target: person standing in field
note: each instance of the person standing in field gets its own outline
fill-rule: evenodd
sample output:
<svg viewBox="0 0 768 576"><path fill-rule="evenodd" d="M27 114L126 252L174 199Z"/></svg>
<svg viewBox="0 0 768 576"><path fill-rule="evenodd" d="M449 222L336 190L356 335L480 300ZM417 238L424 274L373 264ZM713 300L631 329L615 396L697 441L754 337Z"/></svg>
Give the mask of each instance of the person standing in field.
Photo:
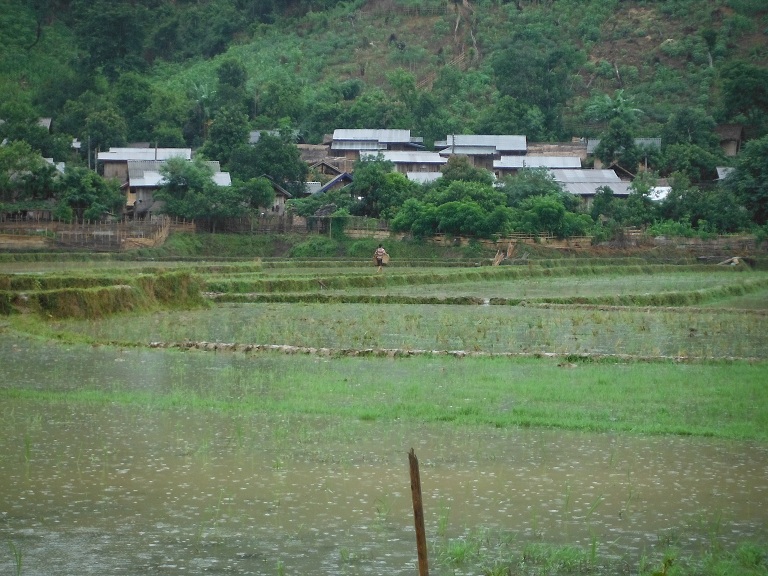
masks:
<svg viewBox="0 0 768 576"><path fill-rule="evenodd" d="M377 272L382 272L382 268L384 260L387 255L387 253L382 244L379 244L378 248L374 251L374 257L377 267Z"/></svg>

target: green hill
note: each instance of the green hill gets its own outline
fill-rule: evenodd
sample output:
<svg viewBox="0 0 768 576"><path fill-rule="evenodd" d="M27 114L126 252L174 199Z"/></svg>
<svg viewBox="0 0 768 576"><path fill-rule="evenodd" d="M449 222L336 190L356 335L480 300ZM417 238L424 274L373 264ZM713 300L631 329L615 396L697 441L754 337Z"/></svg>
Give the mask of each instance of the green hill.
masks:
<svg viewBox="0 0 768 576"><path fill-rule="evenodd" d="M615 98L616 91L642 113L636 136L660 136L670 115L684 109L697 109L717 122L742 122L754 137L766 133L768 106L765 86L750 86L750 81L768 74L768 10L761 0L685 0L663 1L571 0L464 1L422 0L292 1L288 2L224 0L111 2L104 0L2 0L0 12L0 100L31 106L38 115L55 117L54 129L82 136L88 114L113 107L125 123L125 139L197 145L204 141L206 126L222 102L216 70L224 60L235 58L246 70L245 98L252 128L273 128L285 122L299 128L308 142L319 142L323 134L339 127L409 128L429 142L452 132L526 133L530 140L558 140L598 134L606 125L585 112L590 104L603 97Z"/></svg>

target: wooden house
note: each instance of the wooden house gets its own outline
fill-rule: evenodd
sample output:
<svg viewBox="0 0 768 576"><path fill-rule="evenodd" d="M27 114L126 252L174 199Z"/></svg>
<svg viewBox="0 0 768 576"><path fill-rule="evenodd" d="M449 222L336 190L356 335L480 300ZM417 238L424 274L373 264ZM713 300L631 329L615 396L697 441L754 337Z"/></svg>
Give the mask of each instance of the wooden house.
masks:
<svg viewBox="0 0 768 576"><path fill-rule="evenodd" d="M309 165L310 172L312 172L326 176L335 177L344 172L331 160L327 158L322 159L314 162Z"/></svg>
<svg viewBox="0 0 768 576"><path fill-rule="evenodd" d="M136 148L126 147L124 148L110 148L109 152L98 152L97 160L100 165L103 176L108 179L113 178L124 184L128 182L128 161L164 161L177 156L191 161L192 153L191 148Z"/></svg>
<svg viewBox="0 0 768 576"><path fill-rule="evenodd" d="M718 136L720 147L724 155L730 157L737 156L740 151L745 139L745 135L743 126L738 124L725 124L716 126L715 131Z"/></svg>
<svg viewBox="0 0 768 576"><path fill-rule="evenodd" d="M500 160L502 156L525 155L527 150L527 141L525 135L449 135L445 141L435 142L435 147L441 156L447 158L454 155L466 156L473 166L493 171L493 164L495 160Z"/></svg>
<svg viewBox="0 0 768 576"><path fill-rule="evenodd" d="M374 155L386 151L414 151L423 149L423 138L411 136L410 130L368 129L338 129L334 131L330 145L331 155L342 158L346 161L345 166L353 165L363 155Z"/></svg>
<svg viewBox="0 0 768 576"><path fill-rule="evenodd" d="M494 160L493 165L494 174L499 178L516 174L519 170L527 168L568 169L581 169L581 159L576 156L529 156L503 156L498 160Z"/></svg>
<svg viewBox="0 0 768 576"><path fill-rule="evenodd" d="M411 172L435 172L439 173L441 169L448 161L448 159L436 152L416 151L384 151L379 153L384 161L388 161L393 163L395 171L404 174Z"/></svg>
<svg viewBox="0 0 768 576"><path fill-rule="evenodd" d="M160 211L162 207L162 202L156 201L154 197L155 193L164 183L164 177L160 169L165 161L149 160L129 160L127 164L128 174L128 182L123 188L127 190L126 197L126 212L135 217L143 218L147 215ZM229 173L221 171L219 161L206 162L213 171L212 181L220 186L231 186L231 178Z"/></svg>
<svg viewBox="0 0 768 576"><path fill-rule="evenodd" d="M349 185L353 181L353 177L351 173L345 172L338 175L321 187L317 192L319 194L338 189L344 188Z"/></svg>
<svg viewBox="0 0 768 576"><path fill-rule="evenodd" d="M621 180L614 170L599 169L553 169L549 172L564 191L580 197L589 207L598 189L605 186L610 187L616 197L627 197L630 193L630 183Z"/></svg>
<svg viewBox="0 0 768 576"><path fill-rule="evenodd" d="M268 207L263 207L264 211L263 214L269 213L277 215L281 215L285 214L287 200L291 199L292 195L284 188L270 179L270 182L273 188L275 195L272 206Z"/></svg>

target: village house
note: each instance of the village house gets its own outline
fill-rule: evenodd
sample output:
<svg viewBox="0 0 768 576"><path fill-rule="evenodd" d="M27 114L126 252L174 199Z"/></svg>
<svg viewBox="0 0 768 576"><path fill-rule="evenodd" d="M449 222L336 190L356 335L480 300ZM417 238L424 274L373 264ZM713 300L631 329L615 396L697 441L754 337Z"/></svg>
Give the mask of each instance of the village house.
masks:
<svg viewBox="0 0 768 576"><path fill-rule="evenodd" d="M737 156L740 151L745 139L745 135L743 126L738 124L724 124L716 126L715 131L719 140L720 147L724 155L730 157Z"/></svg>
<svg viewBox="0 0 768 576"><path fill-rule="evenodd" d="M115 178L123 185L128 182L128 161L164 161L170 158L180 157L186 160L192 160L192 148L153 148L145 147L141 148L123 147L121 148L111 148L106 152L99 152L97 158L103 177L110 179Z"/></svg>
<svg viewBox="0 0 768 576"><path fill-rule="evenodd" d="M622 181L614 170L600 169L553 169L549 172L564 191L580 197L589 207L599 188L607 186L613 191L614 196L621 197L627 197L630 193L630 182Z"/></svg>
<svg viewBox="0 0 768 576"><path fill-rule="evenodd" d="M164 184L164 177L161 171L164 161L154 160L128 160L127 164L128 176L126 200L126 213L135 217L142 218L160 211L163 203L154 199L155 192ZM212 181L219 186L231 186L231 178L229 172L221 172L219 161L210 161L205 163L213 170Z"/></svg>
<svg viewBox="0 0 768 576"><path fill-rule="evenodd" d="M322 194L330 191L344 188L351 184L353 180L353 176L347 172L343 172L332 179L321 187L317 192L318 194Z"/></svg>
<svg viewBox="0 0 768 576"><path fill-rule="evenodd" d="M531 156L575 156L580 158L584 162L587 157L587 138L572 137L571 141L565 142L528 142L526 155Z"/></svg>
<svg viewBox="0 0 768 576"><path fill-rule="evenodd" d="M284 188L270 179L269 180L274 192L274 200L272 206L268 208L269 212L276 215L281 215L285 214L286 204L287 200L291 199L292 195ZM267 207L264 208L263 216L267 213Z"/></svg>
<svg viewBox="0 0 768 576"><path fill-rule="evenodd" d="M308 163L310 172L319 175L330 177L332 178L344 172L333 161L326 158L325 158Z"/></svg>
<svg viewBox="0 0 768 576"><path fill-rule="evenodd" d="M448 162L447 158L436 152L416 151L384 151L379 153L381 158L386 161L392 162L394 166L395 171L404 174L411 172L431 172L440 173L441 168Z"/></svg>
<svg viewBox="0 0 768 576"><path fill-rule="evenodd" d="M494 174L497 178L501 178L516 174L519 170L527 168L568 169L581 169L581 159L577 156L527 156L503 156L498 160L494 160L493 165Z"/></svg>
<svg viewBox="0 0 768 576"><path fill-rule="evenodd" d="M330 144L330 155L339 158L344 158L338 167L345 171L351 171L356 161L360 159L361 155L374 155L386 151L409 151L424 150L423 138L411 136L410 130L381 129L336 129L332 136Z"/></svg>
<svg viewBox="0 0 768 576"><path fill-rule="evenodd" d="M435 142L435 149L439 151L440 155L447 158L454 155L466 156L473 166L493 171L494 160L500 160L502 156L525 155L527 150L527 141L525 135L449 135L445 141Z"/></svg>

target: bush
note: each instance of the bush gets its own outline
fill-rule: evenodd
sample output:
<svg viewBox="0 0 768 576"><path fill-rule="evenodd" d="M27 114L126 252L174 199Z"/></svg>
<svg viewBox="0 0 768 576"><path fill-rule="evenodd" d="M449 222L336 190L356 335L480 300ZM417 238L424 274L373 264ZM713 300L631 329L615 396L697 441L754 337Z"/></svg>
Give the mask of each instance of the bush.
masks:
<svg viewBox="0 0 768 576"><path fill-rule="evenodd" d="M333 239L325 237L316 237L296 245L290 250L290 257L308 258L306 257L326 257L343 256L339 242Z"/></svg>
<svg viewBox="0 0 768 576"><path fill-rule="evenodd" d="M348 248L348 256L356 258L364 258L371 257L380 242L374 239L363 239L353 242Z"/></svg>

